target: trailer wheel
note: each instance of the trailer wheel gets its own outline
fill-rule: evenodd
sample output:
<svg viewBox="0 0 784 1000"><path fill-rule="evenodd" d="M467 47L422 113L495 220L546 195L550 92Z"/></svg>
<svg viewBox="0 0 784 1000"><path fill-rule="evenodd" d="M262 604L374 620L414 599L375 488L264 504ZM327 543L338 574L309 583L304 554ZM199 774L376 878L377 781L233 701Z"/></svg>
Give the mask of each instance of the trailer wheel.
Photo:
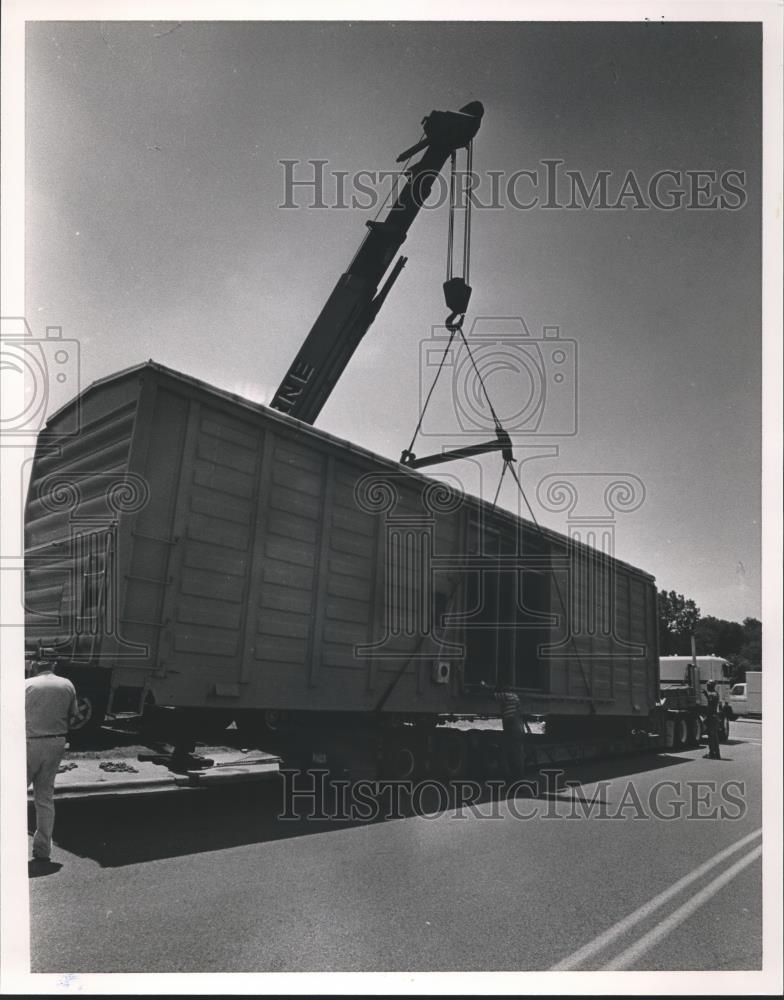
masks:
<svg viewBox="0 0 784 1000"><path fill-rule="evenodd" d="M384 755L383 769L385 777L395 780L404 780L411 779L416 775L419 765L418 756L413 745L406 740L390 744Z"/></svg>
<svg viewBox="0 0 784 1000"><path fill-rule="evenodd" d="M483 740L481 760L483 778L496 778L503 777L506 773L506 757L503 745L500 739L492 737Z"/></svg>
<svg viewBox="0 0 784 1000"><path fill-rule="evenodd" d="M684 747L688 745L689 737L689 732L686 718L681 716L675 719L675 724L674 743L676 749Z"/></svg>
<svg viewBox="0 0 784 1000"><path fill-rule="evenodd" d="M79 717L70 729L68 734L69 742L72 746L84 746L94 739L103 723L105 718L106 702L105 696L97 692L87 689L77 693L77 710Z"/></svg>
<svg viewBox="0 0 784 1000"><path fill-rule="evenodd" d="M695 716L690 719L688 724L689 736L689 746L695 748L699 746L702 734L702 728L699 716Z"/></svg>
<svg viewBox="0 0 784 1000"><path fill-rule="evenodd" d="M282 716L279 710L272 709L264 711L263 719L263 723L265 730L271 733L276 733L280 730L282 723Z"/></svg>
<svg viewBox="0 0 784 1000"><path fill-rule="evenodd" d="M268 750L280 748L279 740L285 735L285 726L284 719L279 710L252 711L237 715L234 720L239 742L243 748Z"/></svg>
<svg viewBox="0 0 784 1000"><path fill-rule="evenodd" d="M482 773L482 748L483 744L482 731L477 729L470 729L465 732L464 735L467 758L466 759L466 770L468 775L473 778L481 777Z"/></svg>
<svg viewBox="0 0 784 1000"><path fill-rule="evenodd" d="M446 730L436 734L436 763L439 773L449 780L453 780L463 777L466 771L468 752L467 743L463 733L457 730Z"/></svg>

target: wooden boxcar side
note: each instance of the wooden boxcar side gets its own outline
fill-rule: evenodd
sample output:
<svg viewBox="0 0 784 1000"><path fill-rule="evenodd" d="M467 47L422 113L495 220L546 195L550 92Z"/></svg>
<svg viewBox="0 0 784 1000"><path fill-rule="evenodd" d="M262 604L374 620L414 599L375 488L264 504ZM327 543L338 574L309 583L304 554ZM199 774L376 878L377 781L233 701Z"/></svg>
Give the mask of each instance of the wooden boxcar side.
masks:
<svg viewBox="0 0 784 1000"><path fill-rule="evenodd" d="M37 454L28 508L30 550L38 561L41 543L73 530L74 510L51 522L44 514L48 473L67 478L86 473L95 486L108 475L133 486L137 499L104 517L102 530L112 532L111 572L103 572L111 598L96 635L73 646L82 657L110 669L115 690L148 689L158 704L227 710L265 709L443 714L496 713L490 693L496 683L519 689L529 711L551 715L595 714L631 718L646 716L657 698L655 590L650 576L395 464L272 411L150 363L93 386L82 395L88 434L51 459ZM45 556L29 568L31 608L46 609L57 559ZM28 638L52 639L29 615Z"/></svg>

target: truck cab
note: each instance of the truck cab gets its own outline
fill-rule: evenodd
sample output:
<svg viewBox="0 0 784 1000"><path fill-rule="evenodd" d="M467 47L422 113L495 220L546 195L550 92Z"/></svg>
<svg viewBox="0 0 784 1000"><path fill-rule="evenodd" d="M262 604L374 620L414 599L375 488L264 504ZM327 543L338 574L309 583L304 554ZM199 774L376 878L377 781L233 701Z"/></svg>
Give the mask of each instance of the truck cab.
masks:
<svg viewBox="0 0 784 1000"><path fill-rule="evenodd" d="M719 700L720 726L720 740L725 743L729 737L729 721L735 717L729 702L731 683L729 679L730 665L725 658L714 655L702 655L695 657L684 655L660 656L660 690L662 697L673 703L676 690L680 692L688 689L696 704L703 707L707 705L706 685L709 680L715 681Z"/></svg>
<svg viewBox="0 0 784 1000"><path fill-rule="evenodd" d="M747 687L746 683L738 683L731 688L728 703L730 709L734 717L743 716L747 714Z"/></svg>

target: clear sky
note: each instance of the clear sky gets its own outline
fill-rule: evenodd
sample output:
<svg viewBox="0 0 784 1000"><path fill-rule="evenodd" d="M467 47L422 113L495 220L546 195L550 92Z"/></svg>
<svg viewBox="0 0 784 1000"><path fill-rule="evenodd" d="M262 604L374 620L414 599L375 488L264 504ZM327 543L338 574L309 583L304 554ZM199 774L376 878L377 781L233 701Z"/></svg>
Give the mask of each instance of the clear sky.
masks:
<svg viewBox="0 0 784 1000"><path fill-rule="evenodd" d="M27 315L36 335L51 323L82 343L81 385L149 358L260 402L268 402L364 232L367 209L284 209L284 159L327 159L327 171L391 170L397 154L418 139L422 115L481 99L487 111L475 144L475 169L487 180L487 171L537 170L543 183L545 159L558 159L591 182L598 171L608 171L611 204L630 169L645 190L656 171L743 171L744 204L735 210L634 208L630 197L619 210L514 208L475 210L471 281L474 291L466 329L475 317L523 317L534 339L549 325L577 344L577 434L540 439L560 452L522 466L525 489L540 522L563 531L567 521L537 504L537 483L547 475L630 473L645 483L645 501L635 512L617 515L616 554L656 575L659 586L693 596L704 613L737 620L760 614L760 29L744 24L501 24L47 23L30 24L27 39ZM317 426L395 459L408 444L418 415L421 347L445 316L442 292L447 220L445 208L421 213L403 249L410 261L317 421ZM419 453L464 443L446 381L434 397L430 437L417 443ZM488 379L500 413L512 414L530 386L507 370ZM483 459L485 496L494 492L501 463L496 456ZM506 480L499 502L516 510L513 486ZM521 180L517 197L527 201L537 192ZM475 490L472 472L454 469ZM518 349L499 337L508 358Z"/></svg>

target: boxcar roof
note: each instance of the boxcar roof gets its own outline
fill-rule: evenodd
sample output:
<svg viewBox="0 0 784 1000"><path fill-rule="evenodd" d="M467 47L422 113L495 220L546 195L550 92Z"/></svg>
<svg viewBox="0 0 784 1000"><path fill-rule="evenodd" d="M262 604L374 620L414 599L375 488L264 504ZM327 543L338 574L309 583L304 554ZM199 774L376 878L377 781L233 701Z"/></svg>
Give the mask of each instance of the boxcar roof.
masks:
<svg viewBox="0 0 784 1000"><path fill-rule="evenodd" d="M301 435L325 442L376 465L394 470L398 473L402 470L414 479L429 483L436 481L418 471L294 418L263 404L252 401L151 360L121 370L92 382L78 395L55 411L47 420L45 431L56 418L83 398L101 387L148 371L212 396L246 410L261 414L266 418L285 426ZM466 499L477 507L492 512L492 518L500 523L516 525L521 521L545 537L562 544L567 543L586 549L591 548L583 543L501 508L495 507L486 500L471 494L466 494ZM613 556L615 562L636 574L650 580L655 577L641 569Z"/></svg>

